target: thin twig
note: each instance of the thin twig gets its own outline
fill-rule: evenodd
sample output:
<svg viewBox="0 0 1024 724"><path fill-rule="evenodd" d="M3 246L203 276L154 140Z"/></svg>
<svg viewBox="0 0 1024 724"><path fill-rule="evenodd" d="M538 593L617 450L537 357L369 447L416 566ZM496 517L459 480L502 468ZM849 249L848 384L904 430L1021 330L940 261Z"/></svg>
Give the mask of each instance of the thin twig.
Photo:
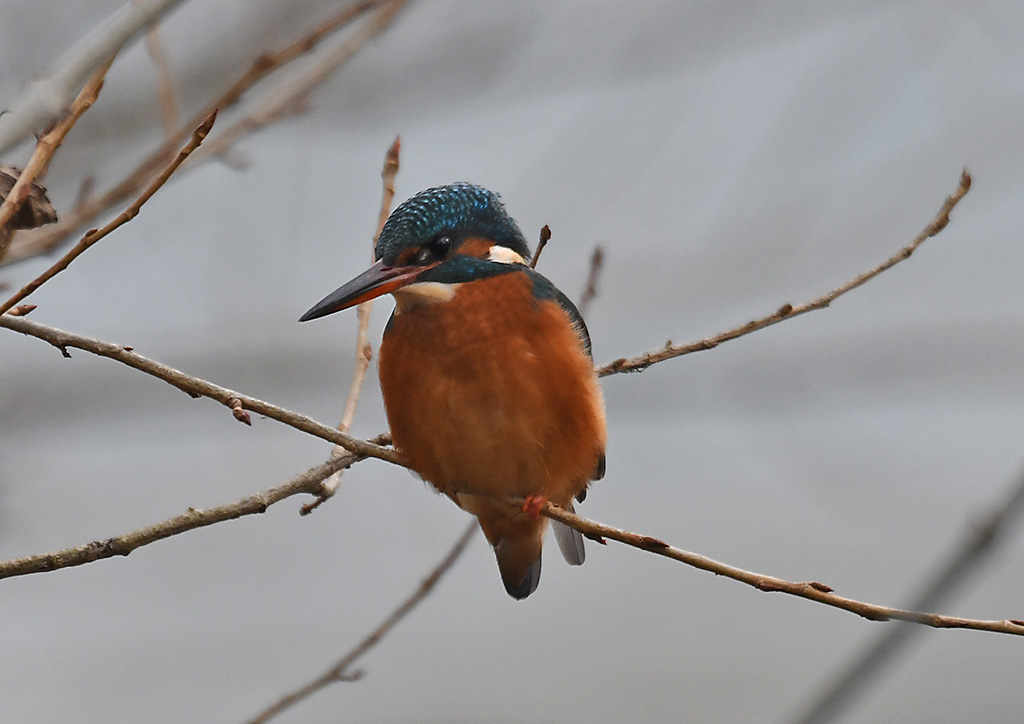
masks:
<svg viewBox="0 0 1024 724"><path fill-rule="evenodd" d="M68 358L68 348L76 348L120 362L166 382L195 398L206 397L218 402L235 412L239 407L275 420L322 439L341 445L353 453L403 465L400 455L395 451L369 441L359 440L303 415L242 394L180 371L138 354L129 346L113 344L71 333L34 322L25 318L0 315L0 326L43 340L59 349Z"/></svg>
<svg viewBox="0 0 1024 724"><path fill-rule="evenodd" d="M372 355L372 350L367 340L369 322L373 304L371 300L357 305L358 326L356 347L357 351L355 370L338 429L344 432L349 432L358 404L360 393ZM382 196L377 228L372 240L370 257L371 263L375 260L376 242L389 215L395 194L394 180L399 169L401 142L397 136L386 153L385 161L381 172L382 184Z"/></svg>
<svg viewBox="0 0 1024 724"><path fill-rule="evenodd" d="M773 313L717 335L684 345L666 344L663 349L653 352L648 352L633 358L620 358L598 369L598 375L602 377L620 373L642 371L656 363L691 353L713 349L718 345L799 315L827 307L837 298L867 282L898 263L910 257L923 242L941 232L949 222L950 212L970 189L971 177L964 168L956 191L946 199L935 217L913 241L891 257L872 269L861 274L839 287L809 302L799 305L785 304Z"/></svg>
<svg viewBox="0 0 1024 724"><path fill-rule="evenodd" d="M11 237L9 225L20 207L29 196L34 181L42 176L52 157L70 130L86 111L93 105L103 86L106 73L115 57L111 56L95 72L74 100L67 112L55 126L39 138L34 151L0 208L0 261L2 261L8 249Z"/></svg>
<svg viewBox="0 0 1024 724"><path fill-rule="evenodd" d="M182 0L148 0L137 4L131 3L124 5L105 19L58 58L48 70L27 85L22 95L0 117L0 155L4 155L22 140L37 130L53 122L64 112L75 93L91 74L139 33L177 5Z"/></svg>
<svg viewBox="0 0 1024 724"><path fill-rule="evenodd" d="M45 230L22 234L13 243L4 263L11 263L47 253L62 243L67 237L105 211L125 201L140 190L156 172L167 163L195 127L214 110L225 111L238 102L244 93L276 70L315 49L322 40L388 0L362 0L349 5L316 26L297 40L277 50L260 54L242 74L222 92L183 124L119 182L103 193L89 197L70 211L63 214L59 223Z"/></svg>
<svg viewBox="0 0 1024 724"><path fill-rule="evenodd" d="M357 332L355 369L338 430L345 433L349 432L358 404L360 393L372 356L372 346L367 342L368 330L373 301L371 300L357 305ZM383 190L377 229L371 244L371 262L375 260L376 242L389 215L395 193L394 180L399 169L400 138L396 137L386 154L385 161L381 173ZM303 516L309 514L336 492L340 484L343 471L339 470L323 483L323 496L304 506L300 512ZM332 452L332 457L343 454L347 451L337 444Z"/></svg>
<svg viewBox="0 0 1024 724"><path fill-rule="evenodd" d="M373 631L334 665L314 680L302 687L287 694L248 722L248 724L263 724L278 714L315 693L321 689L335 682L356 680L362 677L363 671L349 672L349 668L366 653L381 641L388 632L428 596L441 578L455 563L473 537L478 527L474 519L468 525L454 545L442 560L419 585L415 591L399 606Z"/></svg>
<svg viewBox="0 0 1024 724"><path fill-rule="evenodd" d="M579 299L578 309L581 315L585 318L590 305L597 294L597 284L603 266L604 256L604 252L602 247L599 245L595 247L590 260L590 267L586 284L582 293Z"/></svg>
<svg viewBox="0 0 1024 724"><path fill-rule="evenodd" d="M898 620L940 628L962 628L1024 636L1024 621L1015 619L999 620L983 620L959 618L876 605L836 595L829 586L818 582L793 582L744 570L716 561L705 556L676 548L659 539L606 525L577 516L547 502L540 513L575 529L586 535L613 539L636 548L673 559L694 567L744 583L765 592L780 592L817 602L853 613L872 621ZM520 510L525 500L509 501Z"/></svg>
<svg viewBox="0 0 1024 724"><path fill-rule="evenodd" d="M539 233L539 239L537 248L533 255L530 265L531 270L536 268L536 267L542 252L551 238L551 231L548 225L545 224L541 229Z"/></svg>
<svg viewBox="0 0 1024 724"><path fill-rule="evenodd" d="M93 245L119 227L137 216L143 206L162 186L192 152L201 145L215 122L217 111L213 111L194 131L189 141L167 167L158 175L138 198L122 213L103 227L91 230L84 235L79 242L58 261L16 293L0 306L0 316L24 299L45 283L64 270L79 256Z"/></svg>
<svg viewBox="0 0 1024 724"><path fill-rule="evenodd" d="M983 557L994 552L995 545L1019 519L1024 507L1024 474L1006 496L983 515L969 516L971 523L962 539L954 548L948 559L942 562L913 598L909 606L912 610L928 610L940 605L951 591L976 567ZM887 629L865 650L844 664L842 669L826 687L816 694L796 721L799 724L822 724L835 718L872 677L881 673L882 667L902 650L921 629L910 625L899 625Z"/></svg>

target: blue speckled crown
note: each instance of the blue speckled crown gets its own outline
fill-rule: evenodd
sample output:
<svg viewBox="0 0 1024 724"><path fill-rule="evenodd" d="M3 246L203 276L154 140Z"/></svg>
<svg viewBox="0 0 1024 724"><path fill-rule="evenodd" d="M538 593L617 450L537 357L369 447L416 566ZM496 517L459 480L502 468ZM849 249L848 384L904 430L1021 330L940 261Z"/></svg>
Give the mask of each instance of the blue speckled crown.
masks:
<svg viewBox="0 0 1024 724"><path fill-rule="evenodd" d="M376 246L376 258L391 264L403 249L425 244L443 233L458 235L478 235L513 250L525 259L530 259L530 250L516 222L509 216L497 194L479 186L467 183L454 183L449 185L430 188L417 194L400 204L389 217L382 230Z"/></svg>

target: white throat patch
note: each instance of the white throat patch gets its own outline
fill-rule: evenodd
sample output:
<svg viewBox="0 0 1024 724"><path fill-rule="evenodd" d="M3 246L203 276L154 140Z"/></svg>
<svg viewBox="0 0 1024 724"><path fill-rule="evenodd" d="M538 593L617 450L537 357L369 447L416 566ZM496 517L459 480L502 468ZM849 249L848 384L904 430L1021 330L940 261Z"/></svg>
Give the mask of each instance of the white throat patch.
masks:
<svg viewBox="0 0 1024 724"><path fill-rule="evenodd" d="M510 248L499 245L494 245L491 248L488 258L489 261L510 264L517 264L526 265L524 258Z"/></svg>
<svg viewBox="0 0 1024 724"><path fill-rule="evenodd" d="M392 294L396 301L396 314L422 304L431 304L450 301L454 297L459 284L450 284L426 281L413 283L395 290Z"/></svg>

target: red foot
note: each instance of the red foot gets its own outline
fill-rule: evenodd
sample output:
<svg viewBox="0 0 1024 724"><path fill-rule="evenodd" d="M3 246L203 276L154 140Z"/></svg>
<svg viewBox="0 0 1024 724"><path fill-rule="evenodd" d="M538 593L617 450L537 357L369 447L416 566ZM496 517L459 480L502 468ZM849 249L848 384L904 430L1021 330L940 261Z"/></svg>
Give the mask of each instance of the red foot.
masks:
<svg viewBox="0 0 1024 724"><path fill-rule="evenodd" d="M523 505L522 512L532 519L535 520L539 518L540 513L547 501L545 496L530 495L526 497L525 501Z"/></svg>

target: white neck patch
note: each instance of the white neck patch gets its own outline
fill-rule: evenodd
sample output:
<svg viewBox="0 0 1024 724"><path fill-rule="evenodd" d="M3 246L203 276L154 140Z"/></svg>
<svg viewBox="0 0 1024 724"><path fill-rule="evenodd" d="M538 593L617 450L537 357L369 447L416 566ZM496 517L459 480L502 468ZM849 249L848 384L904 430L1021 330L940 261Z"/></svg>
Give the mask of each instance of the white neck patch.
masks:
<svg viewBox="0 0 1024 724"><path fill-rule="evenodd" d="M399 314L416 306L450 301L454 297L459 284L450 284L426 281L409 284L393 291L392 294L396 301L396 308L395 313Z"/></svg>
<svg viewBox="0 0 1024 724"><path fill-rule="evenodd" d="M526 265L524 258L510 248L495 244L497 245L492 246L488 258L489 261L508 264L515 264Z"/></svg>

